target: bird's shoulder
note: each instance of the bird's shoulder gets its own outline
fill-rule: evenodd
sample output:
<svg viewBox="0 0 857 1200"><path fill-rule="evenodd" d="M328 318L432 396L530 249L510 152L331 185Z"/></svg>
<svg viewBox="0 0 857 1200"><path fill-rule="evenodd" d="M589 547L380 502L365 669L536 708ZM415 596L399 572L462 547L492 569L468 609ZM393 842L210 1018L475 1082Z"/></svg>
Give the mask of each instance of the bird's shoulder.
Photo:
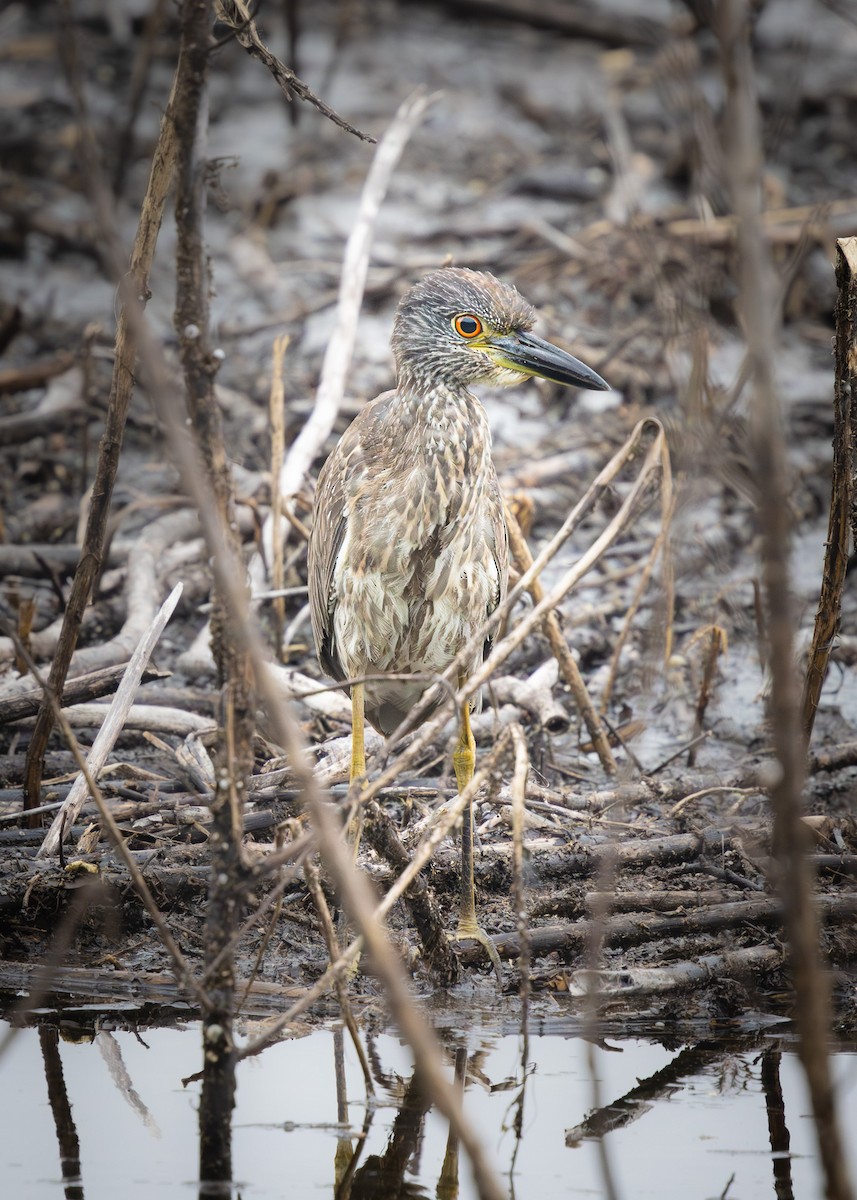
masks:
<svg viewBox="0 0 857 1200"><path fill-rule="evenodd" d="M320 474L320 483L322 475L330 475L362 460L370 461L385 454L392 436L389 419L390 405L396 393L392 390L381 394L364 406L344 432Z"/></svg>

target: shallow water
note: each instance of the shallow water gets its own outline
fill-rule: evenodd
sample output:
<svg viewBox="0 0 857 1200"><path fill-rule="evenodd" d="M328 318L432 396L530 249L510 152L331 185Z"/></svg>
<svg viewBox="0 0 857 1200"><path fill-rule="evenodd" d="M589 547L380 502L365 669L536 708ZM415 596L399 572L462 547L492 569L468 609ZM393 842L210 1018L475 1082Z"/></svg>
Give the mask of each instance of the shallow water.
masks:
<svg viewBox="0 0 857 1200"><path fill-rule="evenodd" d="M519 1036L496 1032L472 1032L468 1041L465 1108L516 1197L588 1197L605 1195L597 1141L587 1133L600 1128L619 1197L686 1200L820 1197L823 1192L802 1073L792 1047L776 1028L749 1038L670 1045L640 1037L621 1041L609 1036L592 1049L602 1105L611 1107L587 1126L594 1100L585 1040L559 1032L530 1037L521 1142L517 1147L512 1125L520 1093L521 1043ZM0 1062L3 1103L0 1195L21 1200L53 1200L64 1195L92 1198L189 1197L196 1193L199 1082L181 1083L200 1068L199 1026L190 1024L181 1028L101 1029L86 1043L57 1042L51 1030L22 1029ZM350 1194L374 1197L456 1195L454 1188L440 1183L449 1127L439 1115L424 1108L413 1083L410 1054L394 1035L382 1034L367 1043L378 1095L367 1110L362 1074L352 1045L344 1043L347 1125L338 1123L333 1031L324 1030L277 1045L239 1067L233 1142L236 1193L245 1198L334 1196L336 1173L369 1123ZM47 1088L45 1063L58 1053L80 1149L80 1185L63 1184L57 1135ZM853 1127L857 1113L857 1056L841 1049L835 1057L843 1127ZM789 1146L772 1153L766 1091L775 1111L778 1080ZM476 1195L466 1160L458 1171L462 1198ZM857 1143L850 1141L852 1175L857 1175ZM450 1037L450 1078L456 1043ZM650 1088L640 1085L658 1072Z"/></svg>

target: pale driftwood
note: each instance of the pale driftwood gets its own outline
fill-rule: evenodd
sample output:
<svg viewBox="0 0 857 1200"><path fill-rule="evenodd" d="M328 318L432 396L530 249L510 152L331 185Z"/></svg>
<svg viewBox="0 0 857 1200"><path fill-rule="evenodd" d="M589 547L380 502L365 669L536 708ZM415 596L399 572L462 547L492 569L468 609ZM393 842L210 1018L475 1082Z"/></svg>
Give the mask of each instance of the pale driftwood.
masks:
<svg viewBox="0 0 857 1200"><path fill-rule="evenodd" d="M496 736L498 730L514 723L525 723L532 715L516 705L511 703L502 703L499 708L490 707L483 710L471 718L471 726L478 745L487 738ZM451 731L454 727L454 718L450 715L448 724Z"/></svg>
<svg viewBox="0 0 857 1200"><path fill-rule="evenodd" d="M419 92L413 94L401 105L377 147L362 192L359 209L346 244L336 315L324 358L316 400L312 413L290 448L277 483L284 510L290 507L333 428L341 404L356 337L357 324L367 273L371 243L377 218L392 175L408 140L434 98ZM250 577L255 590L264 586L264 565L260 555L255 555L250 564ZM270 515L263 526L263 545L268 563L272 561L272 521Z"/></svg>
<svg viewBox="0 0 857 1200"><path fill-rule="evenodd" d="M326 687L326 682L315 679L292 667L271 663L269 669L284 699L292 701L299 701L310 709L323 715L350 723L351 719L351 705L346 692L342 689L333 685Z"/></svg>
<svg viewBox="0 0 857 1200"><path fill-rule="evenodd" d="M557 734L567 732L571 724L570 716L564 707L553 695L553 688L558 680L559 670L556 658L549 658L526 679L509 676L496 677L492 683L492 694L502 702L507 701L522 708L536 720L540 728L550 733Z"/></svg>
<svg viewBox="0 0 857 1200"><path fill-rule="evenodd" d="M175 608L182 591L182 585L178 584L163 603L154 620L139 642L129 663L108 714L87 757L87 768L94 778L103 766L124 725L124 721L140 683L140 679L158 640ZM88 795L88 784L82 773L76 780L62 807L53 820L39 852L40 858L57 852L65 827L72 825Z"/></svg>
<svg viewBox="0 0 857 1200"><path fill-rule="evenodd" d="M211 718L186 711L161 705L149 704L134 704L124 713L123 728L163 734L173 734L184 737L192 733L206 732L216 729L216 724ZM70 725L74 728L102 727L112 711L112 705L94 702L74 705L68 708L66 714Z"/></svg>

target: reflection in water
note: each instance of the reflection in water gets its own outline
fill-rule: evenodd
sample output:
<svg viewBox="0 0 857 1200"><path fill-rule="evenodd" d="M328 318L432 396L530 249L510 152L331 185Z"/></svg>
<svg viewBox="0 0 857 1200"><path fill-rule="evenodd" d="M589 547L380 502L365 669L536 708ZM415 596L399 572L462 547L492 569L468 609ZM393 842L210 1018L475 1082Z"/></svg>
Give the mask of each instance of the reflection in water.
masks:
<svg viewBox="0 0 857 1200"><path fill-rule="evenodd" d="M459 1193L458 1169L459 1165L459 1140L453 1128L450 1124L441 1174L436 1189L437 1200L457 1200ZM463 1097L467 1070L467 1046L456 1047L454 1063L455 1082Z"/></svg>
<svg viewBox="0 0 857 1200"><path fill-rule="evenodd" d="M107 1065L112 1079L121 1095L122 1094L132 1109L139 1115L143 1122L157 1137L161 1136L157 1123L136 1089L125 1065L119 1043L111 1031L99 1030L95 1040Z"/></svg>
<svg viewBox="0 0 857 1200"><path fill-rule="evenodd" d="M370 1155L353 1174L348 1192L337 1189L337 1200L416 1200L429 1196L422 1186L404 1178L420 1145L424 1119L430 1108L429 1099L415 1071L405 1090L384 1152L380 1155Z"/></svg>
<svg viewBox="0 0 857 1200"><path fill-rule="evenodd" d="M789 1155L790 1136L785 1117L785 1106L780 1077L781 1051L769 1049L763 1053L761 1061L761 1079L766 1105L773 1165L774 1183L776 1200L794 1200L792 1181L791 1160Z"/></svg>
<svg viewBox="0 0 857 1200"><path fill-rule="evenodd" d="M66 1200L84 1200L84 1191L81 1177L80 1144L66 1088L61 1059L59 1053L59 1034L56 1028L41 1026L38 1030L48 1090L49 1101L54 1120L59 1147L61 1168Z"/></svg>
<svg viewBox="0 0 857 1200"><path fill-rule="evenodd" d="M592 1137L608 1138L620 1194L662 1200L687 1200L699 1179L718 1174L717 1194L732 1175L731 1194L782 1200L821 1193L817 1148L807 1120L801 1068L789 1044L759 1032L720 1043L710 1039L676 1051L650 1040L619 1042L610 1053L594 1048L602 1091L614 1100L586 1114L591 1092L582 1040L564 1033L531 1037L526 1119L518 1121L521 1038L498 1033L475 1038L467 1048L450 1032L449 1066L471 1117L508 1177L511 1194L570 1200L605 1194ZM135 1024L123 1030L116 1014L108 1036L86 1015L87 1045L64 1043L69 1018L39 1016L39 1029L22 1029L3 1065L5 1154L0 1158L0 1195L25 1200L82 1200L86 1191L131 1200L187 1195L199 1148L198 1084L183 1089L181 1077L198 1065L198 1024L187 1033L148 1026L144 1043ZM349 1088L360 1097L362 1076L352 1047L337 1029L331 1062L331 1030L323 1029L307 1038L278 1044L240 1072L237 1116L211 1154L233 1167L242 1183L209 1179L198 1188L204 1197L252 1195L259 1200L282 1200L282 1195L326 1195L332 1200L473 1199L473 1180L446 1121L430 1109L405 1047L389 1034L366 1040L375 1079L385 1085L381 1101L367 1100L363 1128L349 1120ZM854 1094L841 1095L843 1120L854 1119ZM109 1051L110 1073L94 1050L93 1039ZM670 1171L664 1174L664 1146L669 1145ZM56 1136L59 1154L44 1149ZM152 1138L155 1119L163 1137Z"/></svg>
<svg viewBox="0 0 857 1200"><path fill-rule="evenodd" d="M667 1066L638 1082L636 1086L622 1096L588 1114L583 1122L567 1130L565 1140L567 1147L579 1147L585 1139L602 1138L608 1133L619 1130L638 1120L651 1110L655 1101L666 1098L680 1090L684 1081L703 1072L720 1061L724 1053L723 1043L703 1042L681 1051Z"/></svg>

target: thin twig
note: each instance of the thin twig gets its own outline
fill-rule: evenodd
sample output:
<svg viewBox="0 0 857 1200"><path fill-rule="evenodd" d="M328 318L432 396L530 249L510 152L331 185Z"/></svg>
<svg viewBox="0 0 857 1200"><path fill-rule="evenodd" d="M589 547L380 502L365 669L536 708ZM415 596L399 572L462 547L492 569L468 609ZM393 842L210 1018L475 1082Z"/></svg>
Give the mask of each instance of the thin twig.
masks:
<svg viewBox="0 0 857 1200"><path fill-rule="evenodd" d="M312 92L308 85L274 55L261 38L245 0L216 0L217 18L235 31L235 40L270 71L287 100L291 101L293 94L310 104L337 126L364 141L374 143L375 139L349 123Z"/></svg>

